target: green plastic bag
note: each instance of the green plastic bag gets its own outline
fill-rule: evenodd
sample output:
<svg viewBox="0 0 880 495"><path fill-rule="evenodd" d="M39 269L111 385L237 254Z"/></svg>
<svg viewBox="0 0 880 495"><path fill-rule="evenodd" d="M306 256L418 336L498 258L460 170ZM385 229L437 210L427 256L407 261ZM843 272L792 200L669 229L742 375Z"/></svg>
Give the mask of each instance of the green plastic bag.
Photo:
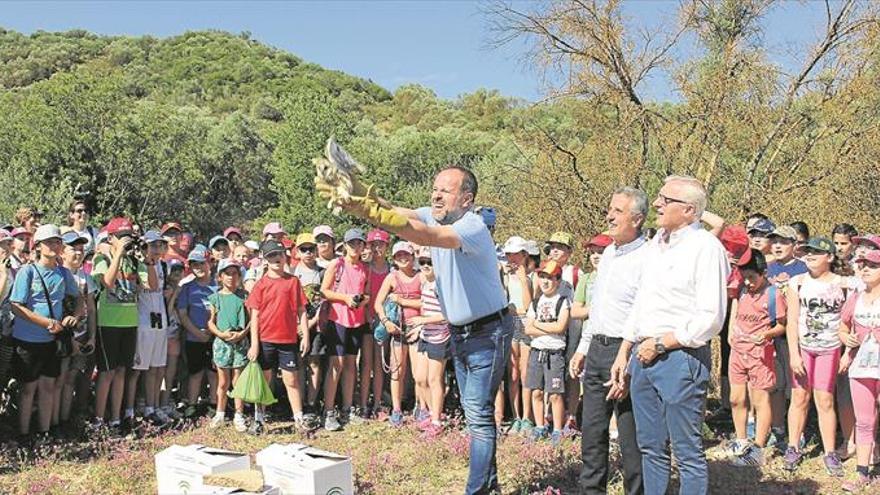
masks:
<svg viewBox="0 0 880 495"><path fill-rule="evenodd" d="M269 385L265 379L262 370L256 362L252 361L244 368L235 384L233 390L228 393L229 397L243 400L244 402L263 405L269 405L274 404L277 400L271 390Z"/></svg>

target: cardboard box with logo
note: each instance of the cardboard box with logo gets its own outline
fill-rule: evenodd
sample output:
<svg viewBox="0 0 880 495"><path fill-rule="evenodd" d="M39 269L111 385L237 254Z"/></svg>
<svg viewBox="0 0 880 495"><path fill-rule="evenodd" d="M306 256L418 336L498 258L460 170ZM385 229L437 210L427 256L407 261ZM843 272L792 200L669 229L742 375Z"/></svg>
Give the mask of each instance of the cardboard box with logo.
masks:
<svg viewBox="0 0 880 495"><path fill-rule="evenodd" d="M272 444L256 454L256 464L262 471L265 484L279 488L282 495L302 495L306 494L327 495L349 495L354 494L351 458L314 448L301 444Z"/></svg>
<svg viewBox="0 0 880 495"><path fill-rule="evenodd" d="M162 495L169 494L193 494L226 493L229 489L204 484L204 477L209 475L240 470L246 470L250 468L250 457L247 453L234 452L206 447L202 445L189 445L185 446L173 445L155 455L155 462L158 493Z"/></svg>

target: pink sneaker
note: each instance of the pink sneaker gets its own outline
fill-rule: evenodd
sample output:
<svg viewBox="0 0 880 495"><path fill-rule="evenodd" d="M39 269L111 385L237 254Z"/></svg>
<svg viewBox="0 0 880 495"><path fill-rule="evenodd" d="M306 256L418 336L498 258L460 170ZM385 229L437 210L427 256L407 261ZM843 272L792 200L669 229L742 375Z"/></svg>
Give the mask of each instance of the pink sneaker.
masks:
<svg viewBox="0 0 880 495"><path fill-rule="evenodd" d="M420 438L428 442L432 442L438 439L442 434L444 430L442 426L434 423L429 423L429 425L425 428L420 436Z"/></svg>
<svg viewBox="0 0 880 495"><path fill-rule="evenodd" d="M426 431L432 424L432 420L431 416L428 416L417 423L417 428L421 431Z"/></svg>

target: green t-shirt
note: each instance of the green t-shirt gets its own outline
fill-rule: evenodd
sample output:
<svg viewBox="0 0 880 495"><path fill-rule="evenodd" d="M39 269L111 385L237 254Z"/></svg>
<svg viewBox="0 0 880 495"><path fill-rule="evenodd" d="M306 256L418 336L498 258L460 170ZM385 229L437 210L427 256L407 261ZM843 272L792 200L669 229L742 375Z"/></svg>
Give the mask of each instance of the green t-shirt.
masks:
<svg viewBox="0 0 880 495"><path fill-rule="evenodd" d="M224 332L232 328L241 329L246 328L246 318L245 299L241 293L231 293L227 294L217 292L207 297L207 306L214 309L217 315L217 319L216 324L219 331Z"/></svg>
<svg viewBox="0 0 880 495"><path fill-rule="evenodd" d="M123 328L128 327L137 327L139 323L137 300L139 284L144 286L148 285L147 270L146 265L127 256L121 261L114 286L109 289L103 285L102 280L110 265L110 258L98 254L95 258L91 274L97 284L101 289L97 304L97 312L99 325L103 327Z"/></svg>
<svg viewBox="0 0 880 495"><path fill-rule="evenodd" d="M578 302L586 305L590 303L592 292L591 287L596 277L598 271L593 271L588 273L578 281L578 284L575 290L574 298L574 302Z"/></svg>

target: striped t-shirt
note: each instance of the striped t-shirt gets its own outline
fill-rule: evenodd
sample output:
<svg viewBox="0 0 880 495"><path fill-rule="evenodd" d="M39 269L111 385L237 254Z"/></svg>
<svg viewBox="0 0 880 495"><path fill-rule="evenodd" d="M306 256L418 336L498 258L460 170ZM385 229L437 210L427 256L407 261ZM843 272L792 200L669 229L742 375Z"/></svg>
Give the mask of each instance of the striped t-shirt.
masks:
<svg viewBox="0 0 880 495"><path fill-rule="evenodd" d="M441 306L437 297L435 281L428 282L424 280L421 286L421 316L430 316L442 314ZM421 332L421 339L432 344L441 344L446 342L450 336L449 324L445 322L428 324L423 326Z"/></svg>

